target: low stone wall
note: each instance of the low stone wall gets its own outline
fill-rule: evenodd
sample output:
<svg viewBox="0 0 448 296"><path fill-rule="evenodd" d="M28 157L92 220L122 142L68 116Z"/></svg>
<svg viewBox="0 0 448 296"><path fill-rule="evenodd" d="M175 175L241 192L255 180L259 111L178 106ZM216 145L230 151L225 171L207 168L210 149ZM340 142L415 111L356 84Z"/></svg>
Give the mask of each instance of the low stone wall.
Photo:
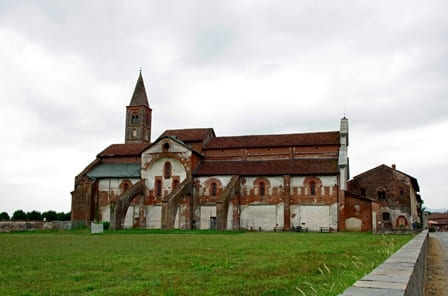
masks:
<svg viewBox="0 0 448 296"><path fill-rule="evenodd" d="M373 233L378 234L414 234L419 234L421 231L421 229L383 229L377 229L376 232Z"/></svg>
<svg viewBox="0 0 448 296"><path fill-rule="evenodd" d="M45 230L70 230L72 225L70 221L53 221L49 222L37 221L8 221L4 222L0 222L0 232L17 232L24 231Z"/></svg>
<svg viewBox="0 0 448 296"><path fill-rule="evenodd" d="M424 286L425 280L426 262L428 250L428 231L424 230L369 274L365 276L351 287L344 291L343 296L368 296L372 295L379 296L383 295L392 296L424 295Z"/></svg>

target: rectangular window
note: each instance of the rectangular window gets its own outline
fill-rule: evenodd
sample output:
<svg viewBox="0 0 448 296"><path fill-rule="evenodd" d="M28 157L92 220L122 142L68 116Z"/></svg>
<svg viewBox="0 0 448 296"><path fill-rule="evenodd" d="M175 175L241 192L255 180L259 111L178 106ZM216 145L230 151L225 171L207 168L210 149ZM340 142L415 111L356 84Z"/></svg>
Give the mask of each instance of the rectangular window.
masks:
<svg viewBox="0 0 448 296"><path fill-rule="evenodd" d="M361 196L366 196L366 188L361 188Z"/></svg>
<svg viewBox="0 0 448 296"><path fill-rule="evenodd" d="M162 184L161 180L156 180L155 185L155 193L156 197L161 197L162 195Z"/></svg>
<svg viewBox="0 0 448 296"><path fill-rule="evenodd" d="M376 193L378 194L378 199L381 200L385 200L386 198L386 192L384 190L380 190Z"/></svg>
<svg viewBox="0 0 448 296"><path fill-rule="evenodd" d="M383 214L382 212L382 217L383 221L389 221L390 219L390 213L386 212L384 212Z"/></svg>

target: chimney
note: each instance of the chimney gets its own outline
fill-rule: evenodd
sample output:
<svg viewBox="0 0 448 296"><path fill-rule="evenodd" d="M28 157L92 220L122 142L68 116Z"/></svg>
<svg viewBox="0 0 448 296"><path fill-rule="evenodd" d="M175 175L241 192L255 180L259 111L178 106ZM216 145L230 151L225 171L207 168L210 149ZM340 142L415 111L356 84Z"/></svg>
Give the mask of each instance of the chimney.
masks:
<svg viewBox="0 0 448 296"><path fill-rule="evenodd" d="M396 164L392 164L392 169L395 170L396 170Z"/></svg>

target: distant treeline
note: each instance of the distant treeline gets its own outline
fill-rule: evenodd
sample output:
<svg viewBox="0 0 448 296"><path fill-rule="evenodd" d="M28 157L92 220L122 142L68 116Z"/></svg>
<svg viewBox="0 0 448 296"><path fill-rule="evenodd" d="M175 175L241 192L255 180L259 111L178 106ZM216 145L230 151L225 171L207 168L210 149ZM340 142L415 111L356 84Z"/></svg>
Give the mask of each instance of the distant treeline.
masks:
<svg viewBox="0 0 448 296"><path fill-rule="evenodd" d="M42 213L34 210L30 212L25 212L22 210L16 210L11 218L7 212L0 212L0 221L11 221L9 220L18 221L69 221L71 218L71 212L63 213L65 212L58 212L51 210Z"/></svg>

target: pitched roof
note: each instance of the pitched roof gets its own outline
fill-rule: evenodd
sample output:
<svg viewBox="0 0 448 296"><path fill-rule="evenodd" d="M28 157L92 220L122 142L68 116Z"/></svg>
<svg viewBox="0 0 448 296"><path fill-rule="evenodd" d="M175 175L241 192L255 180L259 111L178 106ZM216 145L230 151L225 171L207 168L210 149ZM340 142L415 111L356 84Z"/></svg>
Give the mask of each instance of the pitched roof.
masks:
<svg viewBox="0 0 448 296"><path fill-rule="evenodd" d="M410 178L410 180L413 186L415 191L418 192L420 191L418 182L416 178L399 170L395 169L384 164L382 164L374 168L368 170L353 177L352 180L347 181L350 183L355 179L357 179L370 174L375 171L379 169L385 169L390 171L394 171L399 173ZM419 199L421 201L422 201L420 196L418 196L417 199Z"/></svg>
<svg viewBox="0 0 448 296"><path fill-rule="evenodd" d="M144 106L149 107L149 105L147 96L141 72L140 72L134 91L133 95L131 99L130 106Z"/></svg>
<svg viewBox="0 0 448 296"><path fill-rule="evenodd" d="M274 147L297 146L309 146L332 145L339 145L340 141L339 132L320 132L316 133L287 134L271 135L261 135L245 136L219 137L213 138L205 145L204 149L240 148L259 147Z"/></svg>
<svg viewBox="0 0 448 296"><path fill-rule="evenodd" d="M201 156L202 156L202 154L186 143L176 137L165 135L166 136L161 136L153 143L150 145L155 145L155 144L163 139L169 139L183 146L189 150L190 150L195 153Z"/></svg>
<svg viewBox="0 0 448 296"><path fill-rule="evenodd" d="M218 175L244 175L248 176L263 175L280 175L284 174L293 175L321 175L338 174L338 163L336 158L329 158L327 159L306 159L284 160L243 161L204 161L200 162L193 172L193 175L199 176Z"/></svg>
<svg viewBox="0 0 448 296"><path fill-rule="evenodd" d="M448 213L433 213L428 216L428 220L443 219L448 219Z"/></svg>
<svg viewBox="0 0 448 296"><path fill-rule="evenodd" d="M98 154L98 157L105 157L126 156L138 156L152 144L148 143L129 143L127 144L113 144L108 147L104 150Z"/></svg>
<svg viewBox="0 0 448 296"><path fill-rule="evenodd" d="M186 142L203 141L208 135L211 132L214 137L215 135L213 128L193 128L191 129L180 129L166 130L160 137L168 136L175 137L180 140L184 142Z"/></svg>
<svg viewBox="0 0 448 296"><path fill-rule="evenodd" d="M376 200L353 192L345 190L345 196L347 196L357 198L363 200L367 200L372 202L376 202Z"/></svg>
<svg viewBox="0 0 448 296"><path fill-rule="evenodd" d="M121 177L121 178L125 177L132 178L139 178L141 174L141 164L100 164L100 165L91 170L86 175L91 178L117 178Z"/></svg>

